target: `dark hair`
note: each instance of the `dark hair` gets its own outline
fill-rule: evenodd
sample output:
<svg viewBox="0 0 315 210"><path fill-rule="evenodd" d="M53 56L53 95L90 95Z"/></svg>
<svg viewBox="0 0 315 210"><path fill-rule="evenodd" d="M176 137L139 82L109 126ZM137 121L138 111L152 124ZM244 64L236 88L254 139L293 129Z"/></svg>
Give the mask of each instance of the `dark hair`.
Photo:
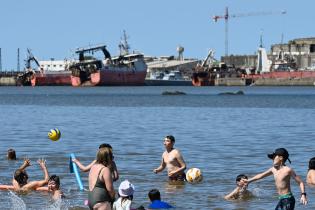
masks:
<svg viewBox="0 0 315 210"><path fill-rule="evenodd" d="M100 145L99 148L99 149L104 148L108 148L112 149L112 146L110 144L104 143Z"/></svg>
<svg viewBox="0 0 315 210"><path fill-rule="evenodd" d="M315 170L315 157L314 157L310 159L309 162L309 170L312 170L310 169Z"/></svg>
<svg viewBox="0 0 315 210"><path fill-rule="evenodd" d="M112 158L113 158L112 152L110 148L105 147L100 149L99 150L97 154L96 161L99 164L101 164L107 167L109 167L112 162Z"/></svg>
<svg viewBox="0 0 315 210"><path fill-rule="evenodd" d="M161 198L160 193L158 189L153 189L149 191L148 196L151 202L155 200L161 200Z"/></svg>
<svg viewBox="0 0 315 210"><path fill-rule="evenodd" d="M246 175L242 174L238 175L236 178L236 182L242 181L240 180L242 179L248 179L248 177Z"/></svg>
<svg viewBox="0 0 315 210"><path fill-rule="evenodd" d="M26 183L27 185L28 175L26 172L26 171L19 169L17 169L14 174L14 178L18 183L20 186L24 186Z"/></svg>
<svg viewBox="0 0 315 210"><path fill-rule="evenodd" d="M170 141L174 143L175 141L175 137L171 135L167 135L165 138L170 140L172 140Z"/></svg>
<svg viewBox="0 0 315 210"><path fill-rule="evenodd" d="M138 207L137 206L136 210L145 210L145 209L142 205Z"/></svg>
<svg viewBox="0 0 315 210"><path fill-rule="evenodd" d="M60 186L60 180L59 176L58 176L54 174L55 175L51 175L49 178L48 182L53 181L54 181L57 186Z"/></svg>
<svg viewBox="0 0 315 210"><path fill-rule="evenodd" d="M14 149L9 149L7 152L7 159L10 160L16 160L16 153Z"/></svg>

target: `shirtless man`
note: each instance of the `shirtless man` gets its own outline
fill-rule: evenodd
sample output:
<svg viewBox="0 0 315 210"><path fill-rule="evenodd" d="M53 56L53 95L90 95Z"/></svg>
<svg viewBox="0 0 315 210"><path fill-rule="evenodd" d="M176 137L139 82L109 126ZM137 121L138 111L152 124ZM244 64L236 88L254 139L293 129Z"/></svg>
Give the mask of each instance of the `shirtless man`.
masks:
<svg viewBox="0 0 315 210"><path fill-rule="evenodd" d="M38 188L43 186L48 183L48 181L49 177L47 168L44 159L40 159L37 161L43 171L44 175L44 179L43 180L28 182L28 174L27 174L25 169L30 166L31 166L31 163L29 159L25 159L24 162L20 168L15 171L14 176L12 181L12 185L0 185L0 190L9 190L26 192L31 190L35 190Z"/></svg>
<svg viewBox="0 0 315 210"><path fill-rule="evenodd" d="M297 175L293 169L285 165L287 159L291 164L288 151L284 148L277 148L274 153L268 154L268 158L273 159L273 167L262 173L258 174L244 182L250 183L263 178L269 176L273 174L275 181L275 183L279 197L279 201L275 209L276 210L293 210L295 206L295 199L291 191L290 182L291 177L297 182L299 186L301 191L301 195L300 202L305 205L307 204L307 201L304 184L301 178Z"/></svg>
<svg viewBox="0 0 315 210"><path fill-rule="evenodd" d="M168 135L170 136L166 136L164 140L164 144L166 151L162 154L162 158L161 163L159 167L153 170L155 172L153 173L158 173L164 170L166 166L168 171L168 176L171 182L172 181L184 181L185 179L185 175L184 170L186 169L186 165L181 154L179 150L174 148L175 140L174 136Z"/></svg>

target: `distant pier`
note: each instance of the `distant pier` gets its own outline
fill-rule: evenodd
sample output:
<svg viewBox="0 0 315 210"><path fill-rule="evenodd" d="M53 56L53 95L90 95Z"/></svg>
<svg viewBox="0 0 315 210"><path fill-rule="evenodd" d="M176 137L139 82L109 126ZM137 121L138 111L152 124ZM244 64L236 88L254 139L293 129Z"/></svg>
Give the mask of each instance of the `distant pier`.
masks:
<svg viewBox="0 0 315 210"><path fill-rule="evenodd" d="M23 73L25 71L0 71L0 86L16 86L18 85L18 81L17 79L18 75Z"/></svg>

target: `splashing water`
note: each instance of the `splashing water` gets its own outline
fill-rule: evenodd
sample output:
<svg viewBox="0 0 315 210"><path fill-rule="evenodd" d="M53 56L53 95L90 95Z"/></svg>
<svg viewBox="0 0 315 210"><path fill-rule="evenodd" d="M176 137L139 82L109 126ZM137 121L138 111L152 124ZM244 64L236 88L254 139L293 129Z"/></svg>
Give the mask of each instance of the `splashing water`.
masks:
<svg viewBox="0 0 315 210"><path fill-rule="evenodd" d="M26 205L23 200L14 193L15 192L9 191L8 195L9 199L9 203L10 209L15 210L26 210Z"/></svg>

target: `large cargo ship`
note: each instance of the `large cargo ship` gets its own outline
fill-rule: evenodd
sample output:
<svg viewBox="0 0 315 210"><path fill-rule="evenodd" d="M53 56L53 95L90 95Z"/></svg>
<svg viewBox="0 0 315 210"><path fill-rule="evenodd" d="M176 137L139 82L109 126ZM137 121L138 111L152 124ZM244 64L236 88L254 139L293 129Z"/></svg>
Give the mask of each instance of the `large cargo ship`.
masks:
<svg viewBox="0 0 315 210"><path fill-rule="evenodd" d="M49 61L38 61L33 55L29 49L27 49L28 55L26 62L26 68L23 73L18 75L17 80L17 85L28 86L28 85L35 86L62 86L71 85L71 72L67 69L67 65L71 62L64 60L66 61L55 61L53 58ZM32 69L31 62L35 62L38 67L37 69Z"/></svg>
<svg viewBox="0 0 315 210"><path fill-rule="evenodd" d="M79 56L79 61L69 66L69 70L71 71L71 78L72 86L121 86L144 85L146 75L147 67L144 61L144 57L141 53L127 54L122 54L119 56L112 58L110 54L107 50L105 45L101 45L92 47L84 48L78 48L76 52ZM83 55L86 53L92 53L101 50L106 58L102 59L97 59L93 57Z"/></svg>

